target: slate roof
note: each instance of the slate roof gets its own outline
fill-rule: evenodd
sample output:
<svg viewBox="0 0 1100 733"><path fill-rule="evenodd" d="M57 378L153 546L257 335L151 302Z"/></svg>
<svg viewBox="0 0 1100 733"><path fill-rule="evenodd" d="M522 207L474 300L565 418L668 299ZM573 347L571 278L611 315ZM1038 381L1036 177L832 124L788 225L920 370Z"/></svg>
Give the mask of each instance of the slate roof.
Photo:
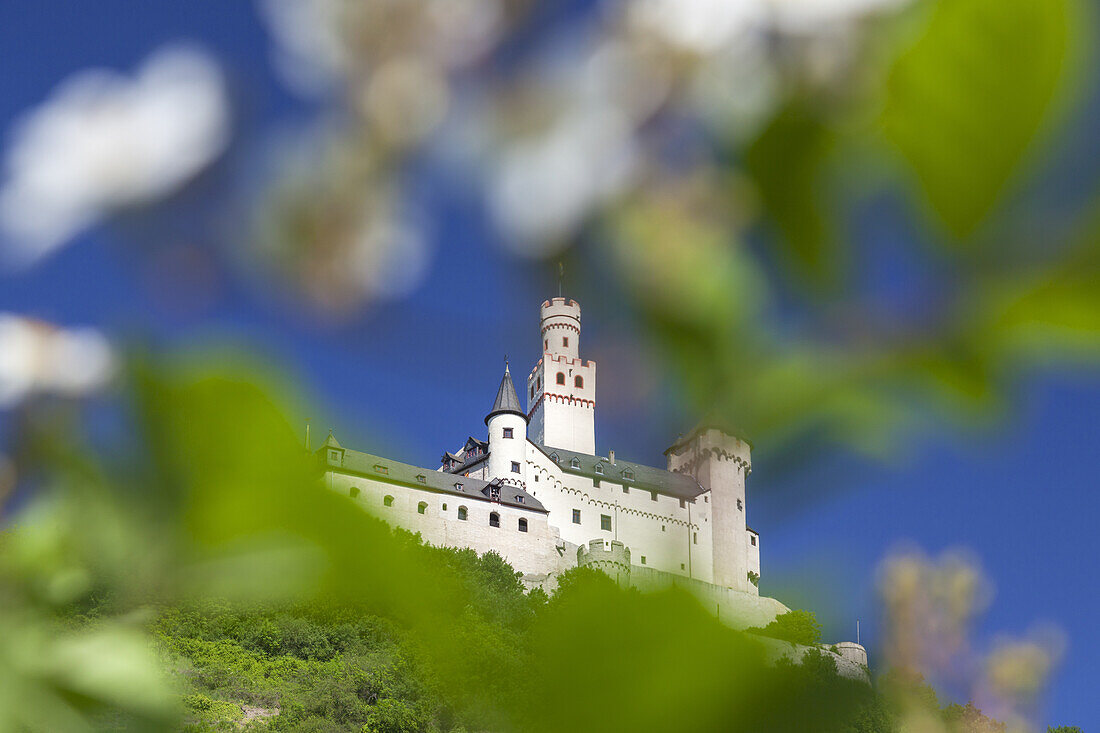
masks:
<svg viewBox="0 0 1100 733"><path fill-rule="evenodd" d="M486 425L493 416L503 413L517 414L527 420L527 415L523 410L518 398L507 364L505 372L499 387L493 407L485 419Z"/></svg>
<svg viewBox="0 0 1100 733"><path fill-rule="evenodd" d="M318 455L327 468L345 473L357 475L383 482L446 494L478 501L490 502L490 492L493 485L500 488L500 504L547 513L546 508L538 500L523 489L501 483L497 480L492 482L414 466L360 451L344 450L342 460L332 460L327 451L317 451ZM456 484L460 484L462 489L456 488Z"/></svg>
<svg viewBox="0 0 1100 733"><path fill-rule="evenodd" d="M473 459L449 469L444 468L443 471L453 474L461 474L470 470L488 460L489 454L487 453L483 453L473 458ZM456 460L460 460L457 456L453 456Z"/></svg>
<svg viewBox="0 0 1100 733"><path fill-rule="evenodd" d="M610 458L590 455L573 451L532 443L541 451L550 458L557 455L557 465L566 473L583 476L595 480L602 480L625 484L642 490L654 492L678 498L693 499L707 491L691 476L683 473L678 473L618 459L612 464ZM622 475L627 471L632 471L634 478L629 480ZM603 473L597 473L596 465L602 465ZM574 458L579 467L573 468Z"/></svg>

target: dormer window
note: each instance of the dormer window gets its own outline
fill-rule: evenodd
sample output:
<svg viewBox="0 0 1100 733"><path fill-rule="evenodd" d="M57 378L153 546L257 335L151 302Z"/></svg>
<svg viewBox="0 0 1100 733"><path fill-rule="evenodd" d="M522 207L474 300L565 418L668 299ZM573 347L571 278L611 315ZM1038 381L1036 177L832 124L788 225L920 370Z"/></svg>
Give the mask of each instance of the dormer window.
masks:
<svg viewBox="0 0 1100 733"><path fill-rule="evenodd" d="M622 474L623 478L626 480L634 480L635 475L632 469L625 469Z"/></svg>
<svg viewBox="0 0 1100 733"><path fill-rule="evenodd" d="M578 469L580 468L580 463L579 459L575 458L571 459L570 464L571 468Z"/></svg>
<svg viewBox="0 0 1100 733"><path fill-rule="evenodd" d="M517 494L514 497L515 502L520 504L524 503L524 500L522 496Z"/></svg>
<svg viewBox="0 0 1100 733"><path fill-rule="evenodd" d="M338 461L339 459L339 452L336 450L330 450L330 460L334 461Z"/></svg>
<svg viewBox="0 0 1100 733"><path fill-rule="evenodd" d="M557 462L561 461L560 460L559 456L555 453L551 453L550 457L553 461Z"/></svg>
<svg viewBox="0 0 1100 733"><path fill-rule="evenodd" d="M603 475L604 471L604 468L602 463L598 463L595 467L595 473L598 474Z"/></svg>
<svg viewBox="0 0 1100 733"><path fill-rule="evenodd" d="M375 464L373 467L376 472L384 475L388 475L388 469L386 466L379 464Z"/></svg>
<svg viewBox="0 0 1100 733"><path fill-rule="evenodd" d="M418 482L422 484L426 482L426 476L423 474L419 474L416 478Z"/></svg>
<svg viewBox="0 0 1100 733"><path fill-rule="evenodd" d="M463 484L460 482L456 482L454 485L455 490L458 491L462 491L463 489Z"/></svg>

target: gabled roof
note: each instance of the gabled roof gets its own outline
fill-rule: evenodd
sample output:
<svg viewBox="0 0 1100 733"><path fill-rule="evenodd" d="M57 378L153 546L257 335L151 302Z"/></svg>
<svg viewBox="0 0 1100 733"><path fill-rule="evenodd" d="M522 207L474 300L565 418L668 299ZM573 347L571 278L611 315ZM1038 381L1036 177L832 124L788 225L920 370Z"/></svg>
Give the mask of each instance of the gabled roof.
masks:
<svg viewBox="0 0 1100 733"><path fill-rule="evenodd" d="M327 437L323 443L321 447L324 448L333 448L343 450L341 445L339 443L335 438L331 430Z"/></svg>
<svg viewBox="0 0 1100 733"><path fill-rule="evenodd" d="M693 499L707 491L691 475L673 472L616 458L613 464L609 457L595 456L559 448L541 445L532 441L533 445L553 460L552 454L557 456L556 464L566 473L585 476L591 479L625 484L643 490L685 499ZM603 465L603 473L597 473L595 468L598 463ZM627 478L632 471L633 479ZM572 466L575 461L578 467Z"/></svg>
<svg viewBox="0 0 1100 733"><path fill-rule="evenodd" d="M517 396L507 363L505 372L499 387L493 407L485 419L486 424L494 415L505 413L515 414L527 420L527 415L523 410Z"/></svg>
<svg viewBox="0 0 1100 733"><path fill-rule="evenodd" d="M352 450L344 450L342 463L329 461L327 452L319 453L327 469L360 476L383 482L452 495L476 501L490 502L488 489L490 482L440 471L413 466L375 455ZM506 484L501 485L500 504L546 513L545 507L533 496L523 489ZM376 465L385 468L385 474L375 469ZM455 487L461 485L461 489Z"/></svg>

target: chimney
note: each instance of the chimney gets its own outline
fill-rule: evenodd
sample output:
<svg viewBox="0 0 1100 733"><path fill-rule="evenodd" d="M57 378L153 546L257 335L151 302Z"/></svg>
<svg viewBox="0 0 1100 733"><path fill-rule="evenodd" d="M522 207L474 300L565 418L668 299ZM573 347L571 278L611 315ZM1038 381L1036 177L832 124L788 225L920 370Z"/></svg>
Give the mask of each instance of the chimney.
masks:
<svg viewBox="0 0 1100 733"><path fill-rule="evenodd" d="M615 466L615 451L613 450L609 450L609 459L611 464Z"/></svg>

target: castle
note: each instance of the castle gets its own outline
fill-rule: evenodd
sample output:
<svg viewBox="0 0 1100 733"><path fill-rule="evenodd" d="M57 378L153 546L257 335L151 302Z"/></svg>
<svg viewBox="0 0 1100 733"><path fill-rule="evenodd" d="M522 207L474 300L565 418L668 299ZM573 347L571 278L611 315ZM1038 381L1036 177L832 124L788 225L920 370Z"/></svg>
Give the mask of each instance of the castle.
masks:
<svg viewBox="0 0 1100 733"><path fill-rule="evenodd" d="M342 447L331 433L318 452L327 484L394 525L418 532L428 544L498 552L518 570L527 586L554 587L556 575L579 564L602 569L623 584L649 591L675 585L685 588L732 626L762 626L789 609L774 599L759 595L760 537L746 522L746 481L751 472L750 444L715 427L700 427L665 450L666 469L618 459L612 450L605 457L595 452L596 363L580 357L581 307L576 301L558 297L542 303L540 317L542 355L526 379L527 410L522 407L507 363L492 407L485 418L487 441L471 435L457 452L444 452L438 470L422 468ZM856 644L844 644L844 657L865 665L866 653Z"/></svg>

